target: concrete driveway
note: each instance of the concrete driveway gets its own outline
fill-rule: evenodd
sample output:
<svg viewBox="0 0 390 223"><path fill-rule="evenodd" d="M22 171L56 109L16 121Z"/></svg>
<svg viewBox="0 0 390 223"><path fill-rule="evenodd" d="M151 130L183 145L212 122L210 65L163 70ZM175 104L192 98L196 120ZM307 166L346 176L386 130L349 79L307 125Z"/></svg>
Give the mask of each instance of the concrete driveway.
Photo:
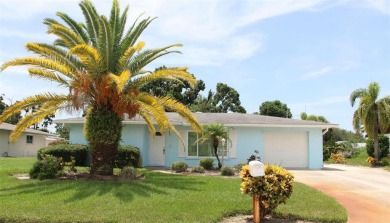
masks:
<svg viewBox="0 0 390 223"><path fill-rule="evenodd" d="M324 165L323 170L291 170L295 176L295 180L303 183L317 189L334 198L347 209L349 217L347 223L358 223L362 222L369 223L390 223L390 172L384 170L379 168L359 167L349 166L337 164Z"/></svg>

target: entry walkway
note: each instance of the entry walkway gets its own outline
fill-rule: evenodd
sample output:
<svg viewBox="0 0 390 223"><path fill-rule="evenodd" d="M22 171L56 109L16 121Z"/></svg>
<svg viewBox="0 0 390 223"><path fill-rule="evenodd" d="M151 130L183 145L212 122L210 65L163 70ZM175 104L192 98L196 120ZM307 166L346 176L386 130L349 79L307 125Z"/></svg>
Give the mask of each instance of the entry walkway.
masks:
<svg viewBox="0 0 390 223"><path fill-rule="evenodd" d="M390 172L377 168L359 167L336 164L325 165L322 170L291 170L294 174L295 180L315 188L333 197L346 208L349 216L348 223L390 223Z"/></svg>

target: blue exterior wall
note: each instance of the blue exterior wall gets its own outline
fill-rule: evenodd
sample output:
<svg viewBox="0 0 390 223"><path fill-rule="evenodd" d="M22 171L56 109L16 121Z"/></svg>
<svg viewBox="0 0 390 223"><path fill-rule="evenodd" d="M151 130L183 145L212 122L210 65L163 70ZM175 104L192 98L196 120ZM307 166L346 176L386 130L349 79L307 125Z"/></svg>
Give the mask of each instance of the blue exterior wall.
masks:
<svg viewBox="0 0 390 223"><path fill-rule="evenodd" d="M253 154L255 150L259 151L259 156L264 157L264 153L263 132L286 132L293 131L306 132L308 135L308 169L319 169L323 167L322 154L322 129L318 128L281 128L259 127L233 127L237 134L236 149L236 158L226 157L224 159L224 166L233 166L239 163L246 162L248 157ZM135 124L131 125L126 124L123 128L123 131L121 143L123 145L130 145L138 147L140 149L144 166L149 166L149 144L151 136L146 125ZM167 133L165 143L165 166L170 167L173 162L181 161L186 163L190 166L198 166L201 158L187 157L178 157L179 139L174 133ZM68 124L70 131L70 142L73 143L87 144L83 132L83 124ZM177 130L191 130L189 127L183 126L177 126ZM216 166L216 161L214 163Z"/></svg>

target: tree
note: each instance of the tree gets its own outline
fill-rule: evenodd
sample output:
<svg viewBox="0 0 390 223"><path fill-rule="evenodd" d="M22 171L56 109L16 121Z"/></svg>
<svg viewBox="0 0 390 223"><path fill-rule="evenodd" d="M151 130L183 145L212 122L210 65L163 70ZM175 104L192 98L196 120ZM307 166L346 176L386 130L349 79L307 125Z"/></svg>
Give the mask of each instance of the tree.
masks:
<svg viewBox="0 0 390 223"><path fill-rule="evenodd" d="M200 112L221 113L233 112L242 113L246 113L245 108L241 104L239 97L239 93L233 88L225 84L221 83L217 83L216 89L216 93L214 93L210 90L207 97L199 96L193 105L190 106L190 109L194 112Z"/></svg>
<svg viewBox="0 0 390 223"><path fill-rule="evenodd" d="M208 141L212 143L213 149L214 154L217 160L219 170L222 166L218 154L218 149L219 145L221 145L222 141L225 140L225 142L230 141L230 138L228 136L228 132L231 128L226 127L222 124L211 124L207 125L204 125L203 127L201 139L200 137L197 141L197 142L201 143L201 144Z"/></svg>
<svg viewBox="0 0 390 223"><path fill-rule="evenodd" d="M292 114L290 110L287 106L287 105L278 100L273 100L275 101L267 101L262 103L259 107L259 114L262 115L273 116L277 117L292 118Z"/></svg>
<svg viewBox="0 0 390 223"><path fill-rule="evenodd" d="M18 121L22 118L21 116L21 112L17 112L8 118L8 119L4 121L5 123L14 124L14 125L18 123ZM4 94L2 95L0 95L0 115L2 114L4 110L5 110L10 106L3 102L4 99L3 96L5 97ZM12 101L10 100L11 101L11 105L12 105Z"/></svg>
<svg viewBox="0 0 390 223"><path fill-rule="evenodd" d="M174 99L178 101L187 106L188 106L194 103L198 96L200 91L203 91L205 88L205 84L203 80L198 80L193 89L190 84L186 81L179 82L175 81L167 80L154 80L140 87L140 91L147 92L158 97L162 96L166 96ZM155 71L162 69L167 69L164 65L163 67L157 68ZM195 76L192 74L193 78Z"/></svg>
<svg viewBox="0 0 390 223"><path fill-rule="evenodd" d="M66 128L64 124L56 124L55 129L56 129L56 133L58 136L67 140L69 140L69 134L70 132L68 128Z"/></svg>
<svg viewBox="0 0 390 223"><path fill-rule="evenodd" d="M354 113L353 119L353 123L354 129L358 132L362 131L360 130L361 125L362 123L364 127L364 131L368 134L368 136L374 140L374 157L378 163L379 159L378 150L379 144L378 140L380 132L385 133L389 129L390 125L390 95L378 100L378 96L380 91L380 87L378 83L374 82L369 85L367 89L361 88L356 90L351 93L350 97L350 101L352 108L358 98L359 100L359 106Z"/></svg>
<svg viewBox="0 0 390 223"><path fill-rule="evenodd" d="M303 111L300 115L300 116L302 120L313 121L321 122L325 123L329 123L329 122L325 117L320 115L321 116L312 115L314 114L308 115L304 112Z"/></svg>
<svg viewBox="0 0 390 223"><path fill-rule="evenodd" d="M191 112L183 104L169 97L156 97L147 92L139 91L140 87L153 80L162 79L182 82L186 81L193 87L196 83L196 79L184 68L167 68L156 71L148 71L145 67L156 59L165 55L180 52L171 48L182 46L178 44L149 50L143 50L145 43L141 41L137 42L141 34L155 18L137 19L129 29L125 31L128 7L121 14L118 0L113 0L110 16L99 15L91 1L84 0L79 3L86 22L77 22L66 14L61 12L56 13L63 23L51 18L45 19L44 24L48 25L48 33L53 34L57 37L54 44L38 43L26 43L27 49L39 57L18 58L3 64L0 69L3 70L10 66L31 65L28 69L29 75L55 82L69 89L68 94L44 93L28 97L19 102L12 105L0 117L0 123L4 121L17 112L30 107L40 105L39 109L25 116L18 124L9 137L14 143L25 128L60 110L87 110L84 130L86 138L92 151L92 161L91 174L113 175L113 162L116 156L121 135L123 117L126 114L131 118L138 114L145 120L152 135L156 132L155 124L162 135L168 130L177 134L181 140L180 135L168 119L165 109L176 112L188 122L195 131L200 131L201 127Z"/></svg>

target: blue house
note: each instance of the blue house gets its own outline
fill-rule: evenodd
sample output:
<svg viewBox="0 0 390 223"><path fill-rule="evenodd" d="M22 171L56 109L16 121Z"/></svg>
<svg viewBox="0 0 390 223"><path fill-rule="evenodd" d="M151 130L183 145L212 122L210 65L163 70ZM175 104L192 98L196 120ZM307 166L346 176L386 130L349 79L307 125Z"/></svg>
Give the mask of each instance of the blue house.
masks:
<svg viewBox="0 0 390 223"><path fill-rule="evenodd" d="M226 126L232 128L229 132L230 141L220 145L219 150L220 159L223 159L224 166L233 166L239 163L246 162L247 158L257 150L263 163L268 163L282 166L286 168L299 168L318 169L323 167L323 134L330 128L337 128L338 125L326 123L258 115L235 113L193 113L200 124L222 123ZM174 133L162 135L158 132L151 134L144 120L138 116L132 119L124 119L121 144L139 147L142 157L144 166L159 166L170 167L173 162L180 161L185 162L190 166L199 166L199 160L206 157L214 158L211 143L197 144L198 134L193 131L189 125L177 113L167 113L168 118L179 132L185 143L183 144L179 138ZM73 118L55 121L58 123L63 123L70 129L70 143L87 144L84 134L84 118Z"/></svg>

